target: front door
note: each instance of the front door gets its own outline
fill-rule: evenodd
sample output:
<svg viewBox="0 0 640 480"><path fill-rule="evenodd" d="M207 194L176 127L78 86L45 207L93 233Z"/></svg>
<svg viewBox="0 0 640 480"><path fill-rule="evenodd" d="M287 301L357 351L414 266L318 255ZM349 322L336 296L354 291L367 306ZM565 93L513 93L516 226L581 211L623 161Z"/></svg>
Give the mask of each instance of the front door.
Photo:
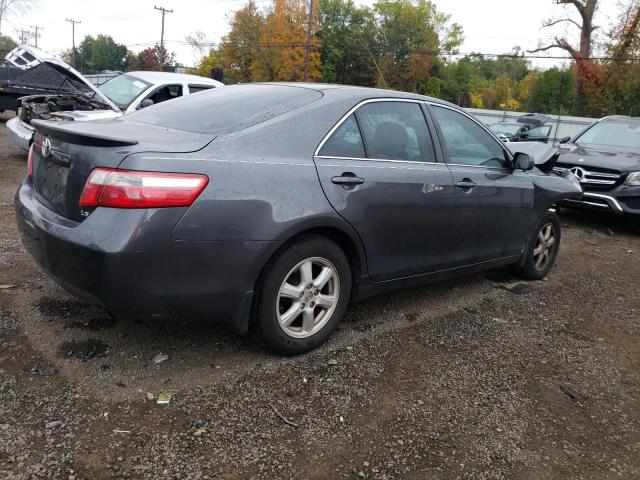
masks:
<svg viewBox="0 0 640 480"><path fill-rule="evenodd" d="M438 127L442 145L454 181L456 206L453 242L451 246L456 253L456 264L467 265L517 255L521 252L531 223L534 204L534 189L530 173L515 171L510 164L509 155L501 143L476 121L458 110L446 106L431 104L430 110Z"/></svg>
<svg viewBox="0 0 640 480"><path fill-rule="evenodd" d="M451 252L448 246L451 220L454 207L454 195L451 175L446 165L437 161L432 137L425 118L424 107L420 102L377 100L365 103L343 121L333 133L320 147L315 158L316 165L324 192L336 211L352 225L358 233L365 248L370 276L377 281L419 274L440 269L450 261Z"/></svg>

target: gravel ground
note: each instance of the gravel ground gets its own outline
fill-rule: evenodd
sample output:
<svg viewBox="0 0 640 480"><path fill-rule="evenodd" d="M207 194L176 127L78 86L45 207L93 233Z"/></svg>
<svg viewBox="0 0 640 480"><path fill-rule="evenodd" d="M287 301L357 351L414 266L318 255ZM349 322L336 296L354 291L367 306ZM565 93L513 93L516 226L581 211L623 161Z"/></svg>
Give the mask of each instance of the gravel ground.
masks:
<svg viewBox="0 0 640 480"><path fill-rule="evenodd" d="M518 294L503 288L515 280L502 270L375 298L352 306L341 328L324 347L298 358L280 358L267 354L249 339L237 337L221 327L201 324L121 322L69 296L43 274L21 247L13 216L13 195L26 170L25 157L7 143L5 129L0 124L0 285L17 285L0 291L0 479L105 479L109 478L174 479L370 478L375 479L595 479L640 478L640 239L624 223L605 217L563 212L563 241L556 267L547 281L529 283L530 291ZM169 405L156 404L160 393L172 393ZM154 364L157 354L166 354L168 359Z"/></svg>

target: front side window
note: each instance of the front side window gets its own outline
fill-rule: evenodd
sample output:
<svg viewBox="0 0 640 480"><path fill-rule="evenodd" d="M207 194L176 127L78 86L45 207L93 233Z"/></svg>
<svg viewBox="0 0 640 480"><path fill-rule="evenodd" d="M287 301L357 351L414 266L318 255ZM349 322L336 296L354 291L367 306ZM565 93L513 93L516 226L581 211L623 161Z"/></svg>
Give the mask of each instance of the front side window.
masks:
<svg viewBox="0 0 640 480"><path fill-rule="evenodd" d="M462 113L444 107L432 106L433 114L440 127L448 155L448 162L452 164L494 167L506 167L506 154L499 142L474 121Z"/></svg>
<svg viewBox="0 0 640 480"><path fill-rule="evenodd" d="M151 100L156 104L182 96L182 85L177 84L175 85L166 85L157 89L157 90L147 97Z"/></svg>
<svg viewBox="0 0 640 480"><path fill-rule="evenodd" d="M386 102L382 101L365 104L355 113L364 138L368 158L379 159L435 162L435 155L433 145L421 107L418 103L402 102Z"/></svg>
<svg viewBox="0 0 640 480"><path fill-rule="evenodd" d="M320 156L358 158L365 158L365 150L358 125L353 114L348 117L323 145L319 153Z"/></svg>
<svg viewBox="0 0 640 480"><path fill-rule="evenodd" d="M190 84L189 85L189 93L191 94L196 93L214 88L216 87L214 85Z"/></svg>

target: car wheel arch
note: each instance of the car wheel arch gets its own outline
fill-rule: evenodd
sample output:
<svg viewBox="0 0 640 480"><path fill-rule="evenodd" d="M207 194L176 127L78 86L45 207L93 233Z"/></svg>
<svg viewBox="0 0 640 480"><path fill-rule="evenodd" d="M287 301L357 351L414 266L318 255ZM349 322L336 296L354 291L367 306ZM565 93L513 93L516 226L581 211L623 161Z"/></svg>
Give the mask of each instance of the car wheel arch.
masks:
<svg viewBox="0 0 640 480"><path fill-rule="evenodd" d="M317 225L315 226L308 226L289 233L286 237L286 239L280 246L264 263L256 280L255 285L257 286L265 271L268 267L272 259L278 255L283 250L303 237L308 236L318 236L326 238L335 242L343 251L347 257L351 266L352 280L352 298L357 291L360 283L360 278L368 276L368 272L365 253L361 241L356 234L335 226L323 225Z"/></svg>

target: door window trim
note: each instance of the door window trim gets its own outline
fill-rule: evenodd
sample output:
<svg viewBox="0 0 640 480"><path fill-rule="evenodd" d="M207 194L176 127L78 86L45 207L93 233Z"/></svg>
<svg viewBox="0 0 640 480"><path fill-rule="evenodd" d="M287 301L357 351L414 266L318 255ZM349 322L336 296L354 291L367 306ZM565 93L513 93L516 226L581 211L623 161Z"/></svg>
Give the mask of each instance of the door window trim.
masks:
<svg viewBox="0 0 640 480"><path fill-rule="evenodd" d="M381 159L365 157L346 157L327 155L319 155L320 150L338 128L353 114L357 122L355 112L362 106L371 103L392 102L415 103L420 106L425 104L424 100L396 98L391 97L389 98L381 98L367 99L360 102L350 109L334 126L324 137L314 152L314 158L354 160L360 160L378 162L386 162L431 165L441 165L446 162L434 162L407 160ZM434 157L438 160L438 154L435 142L439 141L431 130L431 126L423 109L421 108L425 123L425 127L431 138L434 149ZM367 152L365 139L363 138L363 145L365 145L365 155ZM361 137L363 137L362 132L358 123Z"/></svg>
<svg viewBox="0 0 640 480"><path fill-rule="evenodd" d="M423 102L430 107L444 108L459 113L468 118L491 136L499 145L501 149L505 152L510 163L512 164L513 160L513 153L504 146L504 142L500 141L496 135L486 126L469 114L461 109L452 107L448 105L430 101ZM450 163L448 161L449 156L446 144L442 145L443 141L440 141L444 156L445 156L445 163L450 166L462 167L479 168L503 171L506 169L512 169L508 164L503 167L498 167ZM434 119L439 139L440 140L443 135L436 118ZM433 118L433 115L431 111L430 113Z"/></svg>

